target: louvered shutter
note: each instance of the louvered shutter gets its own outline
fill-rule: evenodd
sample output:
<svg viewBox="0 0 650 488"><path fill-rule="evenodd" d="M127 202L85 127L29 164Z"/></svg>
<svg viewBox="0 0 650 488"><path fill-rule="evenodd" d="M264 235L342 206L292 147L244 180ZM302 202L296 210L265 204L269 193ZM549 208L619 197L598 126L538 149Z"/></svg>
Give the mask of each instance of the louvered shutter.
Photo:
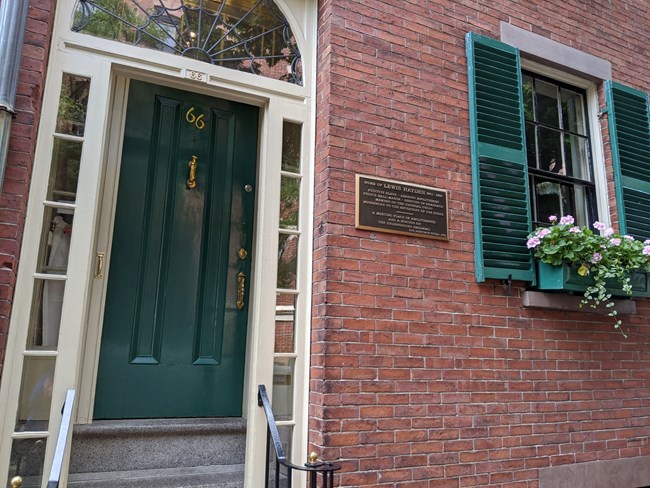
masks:
<svg viewBox="0 0 650 488"><path fill-rule="evenodd" d="M648 106L648 94L608 80L606 87L611 146L614 165L615 182L620 232L631 235L640 240L650 239L650 116Z"/></svg>
<svg viewBox="0 0 650 488"><path fill-rule="evenodd" d="M479 282L489 278L535 281L533 256L526 246L527 236L531 229L529 206L529 188L526 156L521 74L518 49L508 45L470 32L466 38L468 69L474 218L476 275Z"/></svg>

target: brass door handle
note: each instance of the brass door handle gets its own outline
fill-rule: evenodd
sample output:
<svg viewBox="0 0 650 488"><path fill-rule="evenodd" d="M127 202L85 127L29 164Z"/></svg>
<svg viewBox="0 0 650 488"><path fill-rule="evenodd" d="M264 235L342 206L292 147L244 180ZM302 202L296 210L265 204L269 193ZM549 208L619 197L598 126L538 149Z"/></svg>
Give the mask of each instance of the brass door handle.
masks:
<svg viewBox="0 0 650 488"><path fill-rule="evenodd" d="M196 170L198 162L198 156L192 156L191 160L188 164L189 168L189 176L187 180L187 187L190 189L194 189L196 186Z"/></svg>
<svg viewBox="0 0 650 488"><path fill-rule="evenodd" d="M244 299L245 293L245 280L246 278L244 273L240 272L237 276L237 298L236 307L241 311L244 307L245 303Z"/></svg>
<svg viewBox="0 0 650 488"><path fill-rule="evenodd" d="M104 277L103 273L104 261L105 253L103 252L97 252L96 254L97 260L97 264L96 268L95 277L96 278L100 279Z"/></svg>

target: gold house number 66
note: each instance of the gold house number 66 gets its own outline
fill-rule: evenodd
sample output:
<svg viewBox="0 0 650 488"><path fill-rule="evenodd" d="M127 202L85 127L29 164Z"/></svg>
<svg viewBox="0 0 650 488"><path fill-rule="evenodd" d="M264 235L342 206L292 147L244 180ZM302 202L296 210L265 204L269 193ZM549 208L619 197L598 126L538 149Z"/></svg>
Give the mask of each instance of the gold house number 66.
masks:
<svg viewBox="0 0 650 488"><path fill-rule="evenodd" d="M200 130L205 127L205 123L203 119L205 114L201 114L197 116L193 113L196 107L191 107L186 114L186 120L191 124L195 125L196 128Z"/></svg>

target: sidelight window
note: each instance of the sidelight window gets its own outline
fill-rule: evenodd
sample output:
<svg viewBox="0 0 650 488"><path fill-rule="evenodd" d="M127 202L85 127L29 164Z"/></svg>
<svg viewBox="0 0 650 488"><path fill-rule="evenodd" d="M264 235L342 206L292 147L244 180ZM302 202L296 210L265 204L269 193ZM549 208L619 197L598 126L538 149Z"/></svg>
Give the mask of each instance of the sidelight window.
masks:
<svg viewBox="0 0 650 488"><path fill-rule="evenodd" d="M297 327L297 308L300 297L299 268L301 260L299 259L301 232L299 224L300 206L300 194L303 181L301 167L302 124L287 121L283 122L282 148L282 160L280 186L280 199L278 265L276 297L275 335L272 406L286 452L291 452L292 438L296 420L295 404L296 386L295 378L298 353L296 337Z"/></svg>
<svg viewBox="0 0 650 488"><path fill-rule="evenodd" d="M17 474L34 477L37 481L42 475L45 448L48 437L49 422L60 330L63 312L63 300L66 287L70 244L73 232L73 223L81 156L84 142L84 130L91 79L70 74L63 74L55 132L52 136L51 167L47 192L43 205L43 219L37 265L32 277L33 289L27 340L24 346L23 363L17 413L10 457L9 478Z"/></svg>

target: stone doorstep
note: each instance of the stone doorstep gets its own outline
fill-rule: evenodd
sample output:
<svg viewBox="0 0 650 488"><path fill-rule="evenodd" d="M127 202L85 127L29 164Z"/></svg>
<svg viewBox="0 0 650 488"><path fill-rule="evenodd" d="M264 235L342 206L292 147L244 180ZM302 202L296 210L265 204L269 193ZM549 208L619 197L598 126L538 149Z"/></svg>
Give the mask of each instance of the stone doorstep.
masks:
<svg viewBox="0 0 650 488"><path fill-rule="evenodd" d="M238 433L245 432L247 422L242 418L232 418L155 419L103 420L95 421L91 424L78 424L74 426L74 437L99 436L133 436L145 434L156 434L160 435L171 434L189 435L193 434L230 433Z"/></svg>
<svg viewBox="0 0 650 488"><path fill-rule="evenodd" d="M236 465L212 466L204 466L185 468L172 468L145 470L122 471L95 473L81 473L69 475L67 486L71 487L106 488L204 488L243 488L244 472L244 464Z"/></svg>
<svg viewBox="0 0 650 488"><path fill-rule="evenodd" d="M75 425L73 431L70 468L70 473L108 473L171 468L185 468L207 466L238 465L244 463L245 451L246 421L240 418L216 419L163 419L98 421L88 425Z"/></svg>

